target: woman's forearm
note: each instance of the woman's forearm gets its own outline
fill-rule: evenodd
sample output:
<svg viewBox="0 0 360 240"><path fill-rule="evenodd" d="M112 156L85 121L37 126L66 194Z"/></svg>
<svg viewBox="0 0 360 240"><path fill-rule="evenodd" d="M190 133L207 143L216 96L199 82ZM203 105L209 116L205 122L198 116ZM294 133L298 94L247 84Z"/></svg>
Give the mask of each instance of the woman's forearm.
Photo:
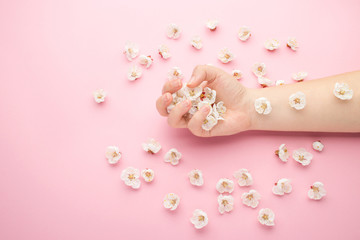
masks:
<svg viewBox="0 0 360 240"><path fill-rule="evenodd" d="M259 114L255 111L254 104L250 105L251 127L252 130L296 131L341 132L360 132L360 71L357 71L314 80L261 89L249 89L250 102L254 103L257 98L264 97L270 101L272 108L271 114L266 115ZM353 91L353 96L351 100L341 100L333 94L334 87L337 82L342 83L347 83ZM289 106L289 96L299 91L303 92L306 96L306 104L304 109L297 110Z"/></svg>

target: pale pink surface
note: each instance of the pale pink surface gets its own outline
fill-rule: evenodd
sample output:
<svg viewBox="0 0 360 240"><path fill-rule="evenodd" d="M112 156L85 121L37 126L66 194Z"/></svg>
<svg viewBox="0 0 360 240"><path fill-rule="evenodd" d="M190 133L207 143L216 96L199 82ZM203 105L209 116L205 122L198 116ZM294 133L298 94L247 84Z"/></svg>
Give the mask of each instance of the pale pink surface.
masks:
<svg viewBox="0 0 360 240"><path fill-rule="evenodd" d="M35 0L31 1L0 1L0 95L1 123L0 160L0 239L221 239L360 239L359 219L360 185L359 134L286 133L250 132L228 137L201 139L193 136L187 130L171 129L155 109L155 103L170 67L179 66L184 71L187 81L195 64L211 63L229 70L239 67L244 73L243 85L257 87L256 79L249 70L255 62L262 61L268 65L268 77L274 80L282 79L291 84L291 74L300 70L308 71L311 79L359 69L360 55L359 1L242 1L225 1L217 4L206 1L197 1L172 3L168 1L109 1L69 0L57 1ZM255 178L253 187L234 188L235 208L231 214L219 215L217 208L216 181L222 177L232 178L233 172L240 168L248 168ZM141 54L151 54L155 61L152 67L144 72L143 77L135 82L129 82L126 78L127 69L138 62L129 63L121 52L127 39L139 43ZM120 178L121 170L129 166L154 169L156 176L152 184L143 183L137 192L124 185ZM309 167L303 167L291 159L285 165L274 154L274 150L282 143L286 143L291 151L304 146L315 158ZM188 219L196 208L204 209L210 217L208 226L197 232ZM282 197L274 196L271 191L273 183L283 177L292 179L293 192ZM308 187L315 181L323 181L328 194L321 202L307 199ZM241 204L240 195L253 188L262 194L260 205L255 210ZM276 227L270 228L260 225L257 220L258 210L267 207L274 209ZM108 165L104 156L107 145L118 145L124 156L116 166ZM181 197L180 207L174 212L165 211L161 203L167 192L174 192ZM149 137L154 137L162 143L163 149L156 155L150 156L141 149L141 144ZM190 185L186 174L193 168L202 169L206 184L199 189ZM183 153L183 158L177 167L163 162L163 155L173 146ZM218 50L226 45L238 56L231 64L223 65L216 58ZM184 29L181 38L175 41L165 38L165 26L173 21ZM236 34L241 25L249 25L254 32L248 42L240 42ZM157 55L157 46L162 43L168 44L174 56L168 61L164 61ZM282 47L274 52L267 52L263 46L265 40L272 37L279 38ZM92 92L102 87L109 93L105 103L99 105L94 102ZM198 52L190 47L189 40L194 34L203 37L204 48ZM301 45L297 53L284 46L288 36L295 36ZM204 25L207 19L218 18L221 23L215 32L210 32ZM326 147L321 154L311 149L311 143L320 138Z"/></svg>

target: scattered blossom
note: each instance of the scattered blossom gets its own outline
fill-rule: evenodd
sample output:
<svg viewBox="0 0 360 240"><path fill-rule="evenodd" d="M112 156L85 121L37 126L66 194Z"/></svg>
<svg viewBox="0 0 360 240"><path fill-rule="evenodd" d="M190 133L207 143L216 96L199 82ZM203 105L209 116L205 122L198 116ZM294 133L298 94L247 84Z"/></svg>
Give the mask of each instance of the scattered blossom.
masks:
<svg viewBox="0 0 360 240"><path fill-rule="evenodd" d="M235 79L240 80L243 76L243 75L242 71L236 69L232 71L232 75Z"/></svg>
<svg viewBox="0 0 360 240"><path fill-rule="evenodd" d="M304 148L302 148L295 150L293 153L293 159L298 162L302 164L304 166L306 166L310 164L313 157L313 155L305 150Z"/></svg>
<svg viewBox="0 0 360 240"><path fill-rule="evenodd" d="M142 72L140 68L136 66L132 66L129 70L128 75L128 80L133 81L141 77L142 73Z"/></svg>
<svg viewBox="0 0 360 240"><path fill-rule="evenodd" d="M324 184L320 182L315 182L310 188L310 190L308 192L308 197L311 199L315 200L319 200L323 197L326 196L326 190L324 188Z"/></svg>
<svg viewBox="0 0 360 240"><path fill-rule="evenodd" d="M255 63L252 67L252 72L253 72L255 76L260 77L258 76L263 76L265 75L267 71L266 70L266 65L263 63Z"/></svg>
<svg viewBox="0 0 360 240"><path fill-rule="evenodd" d="M181 159L182 155L177 149L173 148L171 149L166 153L164 157L164 161L167 162L171 163L172 165L176 165L178 164L180 159Z"/></svg>
<svg viewBox="0 0 360 240"><path fill-rule="evenodd" d="M169 70L168 75L168 79L170 80L183 79L184 76L180 68L178 67L173 67Z"/></svg>
<svg viewBox="0 0 360 240"><path fill-rule="evenodd" d="M272 108L269 100L264 97L259 97L261 98L256 99L254 104L256 112L260 113L258 114L262 114L266 115L269 114L272 110Z"/></svg>
<svg viewBox="0 0 360 240"><path fill-rule="evenodd" d="M344 83L336 83L333 91L334 95L338 98L342 100L348 100L352 99L353 95L353 90L351 89L350 88L348 84Z"/></svg>
<svg viewBox="0 0 360 240"><path fill-rule="evenodd" d="M198 49L198 50L202 48L203 44L201 38L198 36L194 36L191 40L191 44L194 48Z"/></svg>
<svg viewBox="0 0 360 240"><path fill-rule="evenodd" d="M288 37L287 46L293 50L294 51L296 51L299 46L298 42L297 41L294 37L290 37L289 39Z"/></svg>
<svg viewBox="0 0 360 240"><path fill-rule="evenodd" d="M140 64L146 66L144 67L148 68L152 65L153 61L152 57L150 55L148 56L144 55L140 55L139 58L139 62Z"/></svg>
<svg viewBox="0 0 360 240"><path fill-rule="evenodd" d="M294 73L292 76L293 80L300 82L302 81L307 77L308 73L306 72L296 72L298 73Z"/></svg>
<svg viewBox="0 0 360 240"><path fill-rule="evenodd" d="M195 169L193 170L188 173L189 180L190 178L190 183L193 185L198 186L202 186L204 183L203 176L201 171L197 169Z"/></svg>
<svg viewBox="0 0 360 240"><path fill-rule="evenodd" d="M147 169L149 168L145 169L141 171L141 175L147 183L148 182L152 182L155 176L154 171L151 169Z"/></svg>
<svg viewBox="0 0 360 240"><path fill-rule="evenodd" d="M279 195L284 195L284 193L290 193L292 190L292 186L290 180L285 178L281 178L283 179L278 180L278 182L274 184L274 185L272 190L274 194Z"/></svg>
<svg viewBox="0 0 360 240"><path fill-rule="evenodd" d="M218 59L223 63L227 63L233 60L235 56L234 55L228 48L223 48L223 50L222 48L218 54Z"/></svg>
<svg viewBox="0 0 360 240"><path fill-rule="evenodd" d="M279 48L280 44L280 42L276 39L270 39L266 41L265 44L264 43L266 49L272 51L278 48Z"/></svg>
<svg viewBox="0 0 360 240"><path fill-rule="evenodd" d="M143 150L149 153L154 154L158 152L159 150L160 152L161 147L160 143L154 139L152 138L150 138L147 143L142 143L142 146Z"/></svg>
<svg viewBox="0 0 360 240"><path fill-rule="evenodd" d="M204 227L208 224L208 218L207 214L203 210L197 209L193 212L193 215L191 219L190 220L192 224L193 224L196 229L200 229Z"/></svg>
<svg viewBox="0 0 360 240"><path fill-rule="evenodd" d="M300 110L304 108L306 104L306 97L304 93L299 91L295 93L291 95L290 95L289 99L289 103L291 107L295 108L296 110Z"/></svg>
<svg viewBox="0 0 360 240"><path fill-rule="evenodd" d="M108 146L106 150L106 151L105 155L108 160L109 163L112 164L116 164L120 159L122 155L121 152L120 152L118 147L114 146Z"/></svg>
<svg viewBox="0 0 360 240"><path fill-rule="evenodd" d="M258 78L258 82L261 86L261 87L265 88L266 87L272 86L273 84L272 80L269 79L263 76L259 76Z"/></svg>
<svg viewBox="0 0 360 240"><path fill-rule="evenodd" d="M283 80L277 80L275 83L276 87L277 86L285 85L285 81Z"/></svg>
<svg viewBox="0 0 360 240"><path fill-rule="evenodd" d="M251 30L250 28L246 26L243 26L239 29L238 36L241 41L245 41L249 39L251 35Z"/></svg>
<svg viewBox="0 0 360 240"><path fill-rule="evenodd" d="M275 151L275 153L283 162L287 162L290 154L285 144L281 144L278 150Z"/></svg>
<svg viewBox="0 0 360 240"><path fill-rule="evenodd" d="M259 222L263 225L270 226L274 226L275 224L274 222L275 216L274 212L270 209L268 208L264 208L266 209L262 209L259 211L258 218Z"/></svg>
<svg viewBox="0 0 360 240"><path fill-rule="evenodd" d="M234 182L232 180L225 178L221 178L217 183L216 188L219 193L229 193L233 192L234 188Z"/></svg>
<svg viewBox="0 0 360 240"><path fill-rule="evenodd" d="M103 89L99 89L95 91L93 95L96 103L100 103L105 101L105 98L107 94Z"/></svg>
<svg viewBox="0 0 360 240"><path fill-rule="evenodd" d="M159 54L163 59L167 59L171 57L170 51L168 47L165 45L160 45L158 49Z"/></svg>
<svg viewBox="0 0 360 240"><path fill-rule="evenodd" d="M255 208L258 206L261 195L255 190L251 190L248 192L243 193L241 197L243 204L250 207Z"/></svg>
<svg viewBox="0 0 360 240"><path fill-rule="evenodd" d="M135 43L131 42L127 42L124 49L124 52L123 52L129 61L131 61L138 56L139 52L139 48L138 47Z"/></svg>
<svg viewBox="0 0 360 240"><path fill-rule="evenodd" d="M252 185L253 181L252 175L250 173L247 169L239 169L239 170L235 172L233 176L237 179L239 185L242 186L248 186Z"/></svg>
<svg viewBox="0 0 360 240"><path fill-rule="evenodd" d="M181 30L178 25L177 25L173 23L167 26L166 33L167 37L171 39L175 39L179 38L181 34Z"/></svg>
<svg viewBox="0 0 360 240"><path fill-rule="evenodd" d="M208 27L211 31L215 31L219 23L219 21L217 20L210 20L206 23L207 29Z"/></svg>
<svg viewBox="0 0 360 240"><path fill-rule="evenodd" d="M233 196L229 195L224 195L220 194L218 197L218 202L219 206L218 209L221 214L232 211L234 207L234 200Z"/></svg>
<svg viewBox="0 0 360 240"><path fill-rule="evenodd" d="M175 210L178 206L180 202L180 197L174 193L170 193L166 195L163 201L163 204L165 208L171 210L171 211Z"/></svg>
<svg viewBox="0 0 360 240"><path fill-rule="evenodd" d="M313 143L312 145L314 150L321 152L323 150L324 146L320 140L314 142Z"/></svg>
<svg viewBox="0 0 360 240"><path fill-rule="evenodd" d="M129 168L124 169L121 174L121 180L123 180L126 185L132 187L133 189L137 189L139 188L141 183L139 178L140 176L140 172L138 169L131 167L127 167Z"/></svg>

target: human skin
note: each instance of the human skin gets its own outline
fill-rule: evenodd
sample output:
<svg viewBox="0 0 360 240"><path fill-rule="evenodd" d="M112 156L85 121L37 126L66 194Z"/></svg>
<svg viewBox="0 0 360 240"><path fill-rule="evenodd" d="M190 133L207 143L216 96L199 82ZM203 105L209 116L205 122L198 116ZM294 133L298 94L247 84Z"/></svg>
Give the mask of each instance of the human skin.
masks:
<svg viewBox="0 0 360 240"><path fill-rule="evenodd" d="M172 94L180 89L183 85L180 79L166 82L163 87L162 94L156 102L157 109L160 114L167 117L169 125L175 128L188 128L194 135L204 137L231 135L244 131L251 130L296 131L339 132L360 132L360 71L346 73L314 80L265 88L254 89L246 88L230 74L216 67L205 65L199 65L194 68L192 76L187 86L191 88L198 86L207 86L217 91L217 101L223 101L227 109L224 121L220 121L211 131L204 131L201 126L210 110L209 106L204 106L188 121L183 116L191 107L191 101L186 100L176 105L169 114L166 109L172 101ZM340 100L332 93L336 82L343 82L348 84L354 93L352 100ZM306 107L300 111L289 106L289 96L299 91L303 92L306 96ZM255 112L254 101L261 97L265 97L271 102L272 110L270 114L264 115Z"/></svg>

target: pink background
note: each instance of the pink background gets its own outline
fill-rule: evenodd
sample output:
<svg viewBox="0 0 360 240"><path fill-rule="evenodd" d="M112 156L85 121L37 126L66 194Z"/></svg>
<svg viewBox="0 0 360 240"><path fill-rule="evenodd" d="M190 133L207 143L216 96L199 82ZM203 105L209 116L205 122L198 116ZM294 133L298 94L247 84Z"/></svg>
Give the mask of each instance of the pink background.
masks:
<svg viewBox="0 0 360 240"><path fill-rule="evenodd" d="M256 62L265 62L268 67L268 77L274 80L282 79L291 84L291 73L303 70L309 72L308 80L359 69L360 5L358 0L338 1L213 1L172 2L168 1L62 0L2 1L0 3L0 106L1 112L0 137L0 239L248 239L359 239L360 193L359 134L248 132L229 137L202 139L193 136L186 130L172 129L156 111L155 104L170 67L179 66L184 72L187 81L195 64L211 63L229 71L239 67L244 73L243 85L250 87L259 87L249 68ZM220 177L230 177L239 168L248 168L254 176L254 186L241 188L237 185L233 194L235 198L235 210L229 214L219 215L217 208L215 185ZM141 54L151 54L155 61L150 70L145 70L142 78L130 83L126 77L127 69L138 62L129 63L121 52L127 39L139 43ZM126 187L120 179L121 170L129 166L155 169L156 177L154 183L142 185L138 192ZM314 154L314 159L310 166L302 167L291 159L285 164L275 157L274 150L282 143L286 143L291 151L303 146ZM294 192L282 197L272 195L271 188L275 181L282 177L291 178ZM323 181L329 194L320 202L307 199L307 192L313 181ZM209 216L209 226L199 231L195 230L189 220L195 208L204 209ZM259 207L255 210L245 206L240 201L241 194L253 188L263 195ZM273 209L276 215L276 227L270 228L260 225L257 220L258 210L265 207ZM123 153L123 157L116 167L107 164L104 154L107 145L118 145ZM151 156L142 150L141 144L150 137L158 139L164 147L159 154ZM175 147L184 154L181 163L175 167L163 162L163 156L170 147ZM170 191L181 196L180 207L172 213L162 207L163 198ZM193 168L202 169L206 184L199 189L190 185L186 174ZM226 46L233 50L238 57L228 65L221 64L216 57L218 50ZM176 41L165 38L165 26L173 21L183 29L182 37ZM281 48L272 53L264 50L263 42L270 37L278 38L282 43ZM237 32L241 25L249 25L254 32L248 42L239 42ZM156 49L163 42L170 47L173 57L167 61L160 59ZM94 102L92 92L102 87L109 93L105 103L99 105ZM190 47L189 40L194 34L203 37L204 48L198 52ZM295 36L301 45L297 53L284 46L288 36ZM207 19L218 18L220 23L217 32L210 32L204 25ZM311 150L311 143L319 138L326 145L322 154Z"/></svg>

